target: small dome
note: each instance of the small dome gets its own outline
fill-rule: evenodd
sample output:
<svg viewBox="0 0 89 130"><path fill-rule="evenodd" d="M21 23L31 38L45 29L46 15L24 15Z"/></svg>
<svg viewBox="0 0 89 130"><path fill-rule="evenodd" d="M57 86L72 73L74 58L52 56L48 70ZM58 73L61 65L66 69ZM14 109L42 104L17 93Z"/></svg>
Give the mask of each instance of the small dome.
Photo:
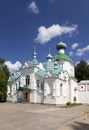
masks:
<svg viewBox="0 0 89 130"><path fill-rule="evenodd" d="M67 45L65 43L61 42L57 44L56 47L57 50L62 49L66 49L67 47Z"/></svg>
<svg viewBox="0 0 89 130"><path fill-rule="evenodd" d="M35 58L30 62L34 65L38 65L39 63L37 59Z"/></svg>
<svg viewBox="0 0 89 130"><path fill-rule="evenodd" d="M49 53L47 57L47 59L52 59L53 58L51 54Z"/></svg>

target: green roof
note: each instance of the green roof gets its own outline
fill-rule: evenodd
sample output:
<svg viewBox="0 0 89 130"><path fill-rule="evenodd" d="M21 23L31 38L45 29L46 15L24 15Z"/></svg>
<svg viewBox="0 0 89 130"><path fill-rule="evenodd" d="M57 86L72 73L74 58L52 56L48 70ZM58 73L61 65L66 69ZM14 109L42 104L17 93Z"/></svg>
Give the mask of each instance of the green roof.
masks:
<svg viewBox="0 0 89 130"><path fill-rule="evenodd" d="M36 73L36 75L37 75L43 78L46 76L46 72L42 70L38 70Z"/></svg>
<svg viewBox="0 0 89 130"><path fill-rule="evenodd" d="M29 85L24 85L24 86L19 88L18 91L22 91L27 92L30 90L28 86Z"/></svg>
<svg viewBox="0 0 89 130"><path fill-rule="evenodd" d="M20 73L16 72L17 73L12 73L10 76L8 81L14 81L20 77Z"/></svg>
<svg viewBox="0 0 89 130"><path fill-rule="evenodd" d="M44 63L43 64L44 68L48 71L53 75L59 75L63 70L62 66L58 64L56 64L57 69L55 69L55 62L46 62Z"/></svg>
<svg viewBox="0 0 89 130"><path fill-rule="evenodd" d="M28 91L29 90L28 85L24 85L22 88L23 91Z"/></svg>
<svg viewBox="0 0 89 130"><path fill-rule="evenodd" d="M55 59L57 60L60 59L72 62L71 58L65 54L58 54L54 56L54 60Z"/></svg>
<svg viewBox="0 0 89 130"><path fill-rule="evenodd" d="M44 68L48 71L54 71L55 69L54 70L55 66L54 68L55 64L55 62L46 62L44 63L43 64ZM57 69L58 71L62 71L62 66L58 64L57 65Z"/></svg>
<svg viewBox="0 0 89 130"><path fill-rule="evenodd" d="M52 75L55 75L53 76L61 74L61 71L63 70L55 69L52 71L51 70Z"/></svg>
<svg viewBox="0 0 89 130"><path fill-rule="evenodd" d="M38 65L39 63L36 58L35 58L31 61L33 65Z"/></svg>
<svg viewBox="0 0 89 130"><path fill-rule="evenodd" d="M44 67L47 71L52 70L54 69L54 63L52 62L46 62L44 63L43 64Z"/></svg>

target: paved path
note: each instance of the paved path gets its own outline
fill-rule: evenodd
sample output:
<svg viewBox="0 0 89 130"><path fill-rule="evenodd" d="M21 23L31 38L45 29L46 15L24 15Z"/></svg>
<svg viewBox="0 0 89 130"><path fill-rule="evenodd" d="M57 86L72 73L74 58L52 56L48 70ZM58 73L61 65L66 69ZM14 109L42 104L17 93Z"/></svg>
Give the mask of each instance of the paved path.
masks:
<svg viewBox="0 0 89 130"><path fill-rule="evenodd" d="M29 104L19 104L5 103L1 103L0 106L0 130L63 130L67 130L66 124L67 124L76 119L81 117L83 115L89 111L89 105L85 105L69 108L61 108L54 106L47 105ZM67 129L69 130L69 128ZM66 126L66 129L65 128Z"/></svg>

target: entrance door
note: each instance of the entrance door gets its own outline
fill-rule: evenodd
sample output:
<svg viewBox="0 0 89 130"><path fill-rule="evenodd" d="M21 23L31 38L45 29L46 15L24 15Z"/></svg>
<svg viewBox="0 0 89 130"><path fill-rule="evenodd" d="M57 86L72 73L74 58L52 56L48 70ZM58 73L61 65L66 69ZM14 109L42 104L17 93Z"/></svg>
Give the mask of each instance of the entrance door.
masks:
<svg viewBox="0 0 89 130"><path fill-rule="evenodd" d="M29 102L30 102L30 92L26 92L26 101Z"/></svg>

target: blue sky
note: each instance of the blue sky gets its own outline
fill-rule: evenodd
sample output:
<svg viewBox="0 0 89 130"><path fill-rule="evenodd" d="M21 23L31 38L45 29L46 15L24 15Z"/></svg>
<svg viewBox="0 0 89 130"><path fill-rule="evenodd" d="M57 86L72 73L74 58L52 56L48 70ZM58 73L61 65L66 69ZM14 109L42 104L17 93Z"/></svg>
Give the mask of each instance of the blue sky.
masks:
<svg viewBox="0 0 89 130"><path fill-rule="evenodd" d="M62 42L66 43L67 45L66 53L69 55L74 62L75 63L81 60L82 59L89 62L89 14L88 16L89 10L89 0L0 0L0 57L1 57L5 58L7 65L13 69L18 69L24 62L28 60L32 60L33 56L34 45L35 47L36 45L37 54L37 58L39 62L44 61L46 61L46 56L47 56L49 52L49 47L51 51L51 53L54 56L57 52L56 48L56 44L60 42L61 36L62 38Z"/></svg>

